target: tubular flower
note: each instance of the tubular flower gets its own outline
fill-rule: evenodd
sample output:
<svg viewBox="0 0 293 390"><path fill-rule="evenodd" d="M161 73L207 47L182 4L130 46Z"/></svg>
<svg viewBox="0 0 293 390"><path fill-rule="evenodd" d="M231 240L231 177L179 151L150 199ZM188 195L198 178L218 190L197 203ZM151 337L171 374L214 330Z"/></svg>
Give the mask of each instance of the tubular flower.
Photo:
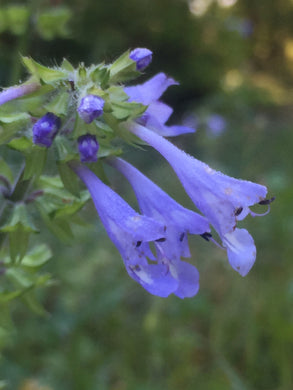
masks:
<svg viewBox="0 0 293 390"><path fill-rule="evenodd" d="M80 117L84 122L88 124L90 123L95 119L102 115L105 102L101 97L94 95L88 95L82 98L77 111Z"/></svg>
<svg viewBox="0 0 293 390"><path fill-rule="evenodd" d="M46 147L50 147L61 125L61 121L59 117L52 113L48 112L35 123L32 130L33 134L33 143L37 145Z"/></svg>
<svg viewBox="0 0 293 390"><path fill-rule="evenodd" d="M203 234L210 230L208 222L204 217L192 211L185 208L179 204L150 180L130 164L119 158L112 158L107 161L125 176L132 186L136 195L141 212L145 215L163 223L165 227L165 240L160 240L155 242L157 253L157 259L159 263L167 264L171 273L178 282L178 287L173 293L181 298L194 296L197 292L199 287L199 277L197 269L193 266L180 260L180 257L190 257L187 234Z"/></svg>
<svg viewBox="0 0 293 390"><path fill-rule="evenodd" d="M232 267L243 276L247 274L253 265L256 257L256 250L253 239L250 235L247 230L236 228L237 220L241 220L249 213L256 215L250 211L249 207L260 202L263 203L267 193L266 187L252 182L236 179L223 174L211 168L206 164L198 160L187 154L162 137L140 125L132 125L130 131L149 144L157 150L169 163L177 175L185 190L199 210L206 216L208 220L213 226L221 238L223 245L227 250L228 259Z"/></svg>
<svg viewBox="0 0 293 390"><path fill-rule="evenodd" d="M90 134L86 134L84 135L79 137L78 140L78 146L80 157L81 162L96 162L97 160L97 154L99 147L99 145L97 141L95 136Z"/></svg>
<svg viewBox="0 0 293 390"><path fill-rule="evenodd" d="M179 283L170 272L168 265L162 263L150 264L147 259L155 260L149 246L149 241L162 240L165 238L164 224L152 218L136 213L122 198L106 185L89 169L81 164L75 163L70 163L71 167L84 183L87 187L90 193L96 209L105 228L110 238L119 251L123 259L128 274L148 291L153 294L158 296L165 297L177 289Z"/></svg>
<svg viewBox="0 0 293 390"><path fill-rule="evenodd" d="M173 112L172 108L166 104L158 100L168 87L174 85L179 85L173 78L169 77L163 73L159 73L144 83L139 85L124 88L125 93L129 96L129 101L141 103L148 106L148 107L142 116L137 121L163 136L175 136L186 133L193 133L195 130L189 127L183 126L167 126L165 124Z"/></svg>
<svg viewBox="0 0 293 390"><path fill-rule="evenodd" d="M136 70L140 71L145 69L151 62L152 60L152 56L153 52L148 49L144 48L137 48L133 50L132 50L129 55L129 58L136 62Z"/></svg>

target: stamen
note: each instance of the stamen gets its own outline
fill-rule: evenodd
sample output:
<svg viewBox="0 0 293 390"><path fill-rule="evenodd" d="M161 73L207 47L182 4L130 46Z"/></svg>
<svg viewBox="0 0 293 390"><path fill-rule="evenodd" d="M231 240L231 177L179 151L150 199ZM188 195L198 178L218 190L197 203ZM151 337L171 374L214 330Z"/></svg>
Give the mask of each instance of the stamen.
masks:
<svg viewBox="0 0 293 390"><path fill-rule="evenodd" d="M206 232L200 235L200 236L207 241L210 241L210 239L212 236L212 234L208 232Z"/></svg>
<svg viewBox="0 0 293 390"><path fill-rule="evenodd" d="M136 248L140 247L142 243L142 241L137 241L136 246Z"/></svg>
<svg viewBox="0 0 293 390"><path fill-rule="evenodd" d="M184 238L185 234L184 231L183 234L182 232L179 239L181 243L182 242Z"/></svg>
<svg viewBox="0 0 293 390"><path fill-rule="evenodd" d="M266 212L262 213L256 213L250 210L250 213L252 217L259 217L267 215L270 211L270 205L268 205L268 208Z"/></svg>
<svg viewBox="0 0 293 390"><path fill-rule="evenodd" d="M210 241L212 242L221 249L226 249L224 248L213 238L211 233L207 232L204 233L200 235L200 236L205 239L205 240L209 242Z"/></svg>
<svg viewBox="0 0 293 390"><path fill-rule="evenodd" d="M239 216L243 210L243 207L239 207L235 209L234 214L235 216Z"/></svg>
<svg viewBox="0 0 293 390"><path fill-rule="evenodd" d="M268 205L274 201L276 197L275 196L269 199L265 199L259 202L260 205Z"/></svg>
<svg viewBox="0 0 293 390"><path fill-rule="evenodd" d="M164 242L167 240L165 239L167 238L164 237L160 238L154 241L159 242Z"/></svg>

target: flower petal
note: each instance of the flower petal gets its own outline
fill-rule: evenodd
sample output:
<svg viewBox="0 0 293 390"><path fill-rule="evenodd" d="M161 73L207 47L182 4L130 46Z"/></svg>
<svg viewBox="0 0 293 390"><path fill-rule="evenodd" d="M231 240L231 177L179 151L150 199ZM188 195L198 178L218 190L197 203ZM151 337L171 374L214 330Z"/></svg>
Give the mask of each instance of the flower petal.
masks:
<svg viewBox="0 0 293 390"><path fill-rule="evenodd" d="M175 80L163 73L159 73L149 80L142 84L134 86L124 88L125 93L130 97L129 101L131 102L133 101L147 105L154 101L158 100L160 97L166 90L169 86L174 85L179 85Z"/></svg>
<svg viewBox="0 0 293 390"><path fill-rule="evenodd" d="M171 274L167 266L163 264L149 264L145 266L131 267L126 267L128 274L150 293L162 297L166 297L175 291L178 287L178 282Z"/></svg>
<svg viewBox="0 0 293 390"><path fill-rule="evenodd" d="M230 233L226 233L223 237L223 244L227 249L227 253L229 262L233 269L234 269L242 276L246 276L252 267L255 261L256 257L256 249L253 238L246 229L237 229Z"/></svg>
<svg viewBox="0 0 293 390"><path fill-rule="evenodd" d="M174 294L183 299L183 298L192 297L196 295L199 289L199 274L197 269L192 265L184 261L180 261L174 264L171 264L170 269L171 273L174 277L174 278L178 280L178 288L174 292Z"/></svg>

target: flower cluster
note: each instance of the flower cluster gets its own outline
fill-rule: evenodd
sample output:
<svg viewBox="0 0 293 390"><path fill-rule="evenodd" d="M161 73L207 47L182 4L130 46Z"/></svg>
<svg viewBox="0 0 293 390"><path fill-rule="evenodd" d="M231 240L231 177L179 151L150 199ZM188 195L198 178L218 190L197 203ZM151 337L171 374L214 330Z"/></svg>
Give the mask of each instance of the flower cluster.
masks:
<svg viewBox="0 0 293 390"><path fill-rule="evenodd" d="M150 64L153 52L142 47L124 54L109 66L103 64L86 68L82 65L76 70L66 60L60 69L46 70L30 60L26 60L29 69L35 69L34 79L41 79L49 88L34 84L33 88L24 86L12 88L10 97L9 91L4 91L3 103L30 93L39 88L38 93L41 97L43 92L46 112L38 119L33 118L32 135L33 144L46 150L55 142L58 155L57 159L63 184L72 190L71 178L66 178L62 172L75 172L88 189L101 220L110 238L120 252L128 274L151 294L164 297L174 294L180 298L191 297L197 294L199 287L199 274L195 266L181 259L191 257L187 238L191 234L199 235L208 241L216 242L212 236L211 226L215 231L222 243L217 245L226 250L230 265L243 277L247 274L255 262L256 250L253 239L247 230L236 227L237 221L242 220L249 214L256 216L249 208L256 204L269 204L266 186L233 178L213 169L206 164L185 153L165 138L195 132L192 127L166 124L173 111L171 107L159 100L167 88L178 83L163 73L158 74L142 84L125 86L124 82L135 77ZM145 142L159 152L168 162L180 180L183 187L201 214L183 207L134 167L117 155L122 153L111 144L118 137L131 144ZM130 183L135 193L140 210L139 214L84 164L97 162L98 158L120 172ZM222 131L223 123L219 123L219 118L213 118L213 126ZM47 92L53 86L58 92L47 97Z"/></svg>

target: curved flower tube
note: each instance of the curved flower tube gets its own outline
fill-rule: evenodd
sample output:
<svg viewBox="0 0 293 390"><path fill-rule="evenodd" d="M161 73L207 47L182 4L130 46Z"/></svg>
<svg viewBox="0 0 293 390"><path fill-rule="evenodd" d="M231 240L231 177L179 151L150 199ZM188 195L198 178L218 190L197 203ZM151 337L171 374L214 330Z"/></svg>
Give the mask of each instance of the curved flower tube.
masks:
<svg viewBox="0 0 293 390"><path fill-rule="evenodd" d="M178 282L178 289L173 293L181 298L194 296L197 292L199 287L199 277L197 269L193 266L180 260L180 257L190 257L187 234L203 234L210 231L208 221L200 215L192 211L185 208L179 204L160 188L130 164L120 158L111 158L106 161L112 166L122 173L131 184L136 195L141 212L145 215L163 223L165 227L165 240L155 242L158 261L168 265L171 273Z"/></svg>
<svg viewBox="0 0 293 390"><path fill-rule="evenodd" d="M178 288L178 282L170 272L168 265L162 263L152 264L148 262L147 258L155 260L147 242L164 239L165 235L164 224L154 219L137 213L117 194L112 189L106 185L89 169L81 164L71 162L70 166L84 183L87 187L90 193L96 209L105 228L110 238L119 251L123 259L128 274L148 291L153 294L163 297L168 296Z"/></svg>
<svg viewBox="0 0 293 390"><path fill-rule="evenodd" d="M223 174L211 168L206 164L185 153L167 140L150 130L138 124L132 125L128 129L134 134L157 150L169 163L177 175L185 190L199 210L207 217L208 221L212 224L222 240L224 246L227 250L228 259L232 267L243 276L247 274L254 263L256 255L256 249L252 238L246 229L236 229L237 219L241 219L241 214L243 210L246 216L249 211L249 207L262 201L266 198L267 191L266 187L252 182L236 179Z"/></svg>
<svg viewBox="0 0 293 390"><path fill-rule="evenodd" d="M142 116L137 120L142 124L153 130L163 136L175 136L186 133L193 133L195 130L189 127L183 126L167 126L165 124L173 112L172 108L166 104L158 100L168 87L174 85L179 85L173 78L169 77L163 73L159 73L144 83L139 85L124 88L125 93L129 96L129 101L141 103L148 106L148 107Z"/></svg>
<svg viewBox="0 0 293 390"><path fill-rule="evenodd" d="M17 86L11 87L3 90L0 94L0 105L1 105L9 101L16 99L34 92L40 88L41 86L39 83L33 82L29 84L24 84Z"/></svg>

